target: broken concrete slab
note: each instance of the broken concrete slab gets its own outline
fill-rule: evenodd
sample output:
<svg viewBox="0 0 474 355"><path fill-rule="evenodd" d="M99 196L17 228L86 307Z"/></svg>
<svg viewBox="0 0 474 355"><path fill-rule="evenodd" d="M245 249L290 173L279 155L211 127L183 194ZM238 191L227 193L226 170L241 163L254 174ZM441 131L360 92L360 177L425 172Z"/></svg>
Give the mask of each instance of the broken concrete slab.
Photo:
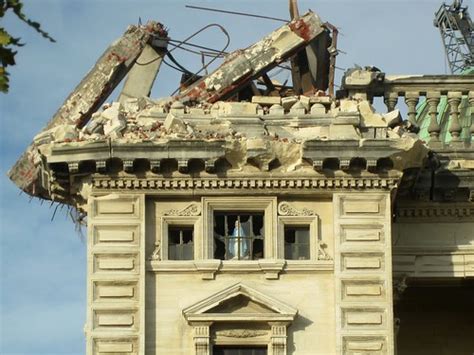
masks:
<svg viewBox="0 0 474 355"><path fill-rule="evenodd" d="M125 118L122 111L123 111L122 105L118 102L114 102L109 106L101 113L101 117L108 121L110 121L114 119L125 119Z"/></svg>
<svg viewBox="0 0 474 355"><path fill-rule="evenodd" d="M168 132L173 133L187 134L188 132L185 122L180 118L171 113L169 113L166 118L164 122L164 127Z"/></svg>
<svg viewBox="0 0 474 355"><path fill-rule="evenodd" d="M167 42L162 40L163 47L159 48L156 48L148 44L145 47L128 74L121 93L119 97L119 102L124 102L129 98L136 98L144 96L149 96L154 82L159 70L166 52Z"/></svg>
<svg viewBox="0 0 474 355"><path fill-rule="evenodd" d="M79 136L79 132L76 127L75 125L63 125L56 127L54 130L54 138L55 142L67 142L77 140Z"/></svg>
<svg viewBox="0 0 474 355"><path fill-rule="evenodd" d="M269 106L277 104L280 105L281 103L281 97L277 96L253 96L252 99L252 103Z"/></svg>
<svg viewBox="0 0 474 355"><path fill-rule="evenodd" d="M357 112L359 111L358 106L358 101L347 99L341 99L339 102L339 110L343 112Z"/></svg>
<svg viewBox="0 0 474 355"><path fill-rule="evenodd" d="M387 127L387 124L382 115L378 114L372 106L368 101L365 100L360 102L357 106L361 116L361 123L363 127Z"/></svg>
<svg viewBox="0 0 474 355"><path fill-rule="evenodd" d="M382 116L387 124L388 127L392 128L403 123L403 120L399 109L396 109L392 111L387 113L382 114Z"/></svg>
<svg viewBox="0 0 474 355"><path fill-rule="evenodd" d="M255 103L239 102L221 102L219 106L219 114L226 115L234 115L238 116L243 115L256 115L258 110L259 105Z"/></svg>

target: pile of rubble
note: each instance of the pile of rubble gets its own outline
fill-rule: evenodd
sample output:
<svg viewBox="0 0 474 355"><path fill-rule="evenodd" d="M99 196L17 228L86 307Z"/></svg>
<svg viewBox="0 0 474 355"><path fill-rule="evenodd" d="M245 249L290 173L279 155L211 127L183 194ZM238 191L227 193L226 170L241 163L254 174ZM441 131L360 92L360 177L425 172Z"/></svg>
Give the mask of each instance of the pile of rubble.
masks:
<svg viewBox="0 0 474 355"><path fill-rule="evenodd" d="M201 78L194 74L182 83L181 90L175 96L156 100L149 99L149 93L162 61L168 54L169 37L163 25L153 21L143 26L131 26L122 38L109 47L86 77L71 94L43 131L35 137L32 144L9 173L10 178L24 191L34 194L38 185L40 170L39 165L46 161L53 147L61 146L84 147L95 142L122 144L150 142L163 145L171 141L222 141L226 148L226 158L233 167L241 168L248 160L260 156L267 162L277 158L292 168L296 162L301 162L304 143L311 140L358 140L362 146L364 139L404 139L408 150L416 141L415 128L404 121L398 110L383 114L376 113L370 102L363 98L336 98L333 93L337 30L332 25L322 22L316 14L309 12L300 17L296 14L292 20L250 47L228 54L217 69ZM293 86L281 85L270 79L267 73L286 61L290 64ZM127 80L117 102L103 104L107 97L128 72ZM379 80L380 75L368 69L366 75L371 80ZM364 71L358 70L359 80Z"/></svg>

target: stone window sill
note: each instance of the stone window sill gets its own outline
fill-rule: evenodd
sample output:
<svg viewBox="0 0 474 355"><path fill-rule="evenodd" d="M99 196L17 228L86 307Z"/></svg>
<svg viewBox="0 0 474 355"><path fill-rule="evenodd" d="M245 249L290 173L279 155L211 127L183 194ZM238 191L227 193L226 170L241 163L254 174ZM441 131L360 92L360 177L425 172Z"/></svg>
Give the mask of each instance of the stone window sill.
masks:
<svg viewBox="0 0 474 355"><path fill-rule="evenodd" d="M166 272L169 273L177 273L198 272L202 274L202 279L207 280L214 280L216 273L264 273L265 278L270 280L279 279L280 273L314 271L332 271L335 263L331 260L294 260L272 259L265 259L246 261L241 261L206 259L208 260L174 261L169 260L161 261L148 261L147 266L147 271L158 273Z"/></svg>

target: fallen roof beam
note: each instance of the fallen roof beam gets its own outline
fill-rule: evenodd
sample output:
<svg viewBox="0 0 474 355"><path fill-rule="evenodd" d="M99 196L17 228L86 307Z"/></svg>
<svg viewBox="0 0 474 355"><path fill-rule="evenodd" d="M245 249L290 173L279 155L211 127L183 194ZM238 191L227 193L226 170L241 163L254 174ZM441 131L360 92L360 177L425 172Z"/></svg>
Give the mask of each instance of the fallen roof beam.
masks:
<svg viewBox="0 0 474 355"><path fill-rule="evenodd" d="M137 98L145 96L149 97L153 86L153 84L159 71L166 52L167 42L163 41L160 47L158 47L147 44L133 66L128 74L121 92L118 101L122 103L129 98Z"/></svg>
<svg viewBox="0 0 474 355"><path fill-rule="evenodd" d="M260 41L245 49L235 51L229 54L222 65L209 75L199 80L179 94L176 99L183 101L206 101L211 103L228 98L250 82L289 58L311 42L319 35L326 31L318 16L311 11L299 18L294 20L268 35Z"/></svg>
<svg viewBox="0 0 474 355"><path fill-rule="evenodd" d="M143 26L130 26L121 38L113 43L103 54L92 69L68 97L43 130L45 131L57 126L67 124L82 127L87 123L91 116L105 101L131 68L147 43L154 37L167 37L166 31L160 23L150 22ZM8 173L10 179L25 192L35 195L37 186L40 162L36 158L34 146L32 143Z"/></svg>

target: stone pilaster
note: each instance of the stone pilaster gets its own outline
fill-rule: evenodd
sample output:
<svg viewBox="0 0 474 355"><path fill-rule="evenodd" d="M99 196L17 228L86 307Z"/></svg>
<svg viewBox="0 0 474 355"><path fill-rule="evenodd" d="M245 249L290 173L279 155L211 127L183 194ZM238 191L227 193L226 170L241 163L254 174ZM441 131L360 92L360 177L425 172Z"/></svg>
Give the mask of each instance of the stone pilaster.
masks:
<svg viewBox="0 0 474 355"><path fill-rule="evenodd" d="M386 192L375 193L361 192L361 193L334 194L335 258L336 318L336 345L338 354L374 353L379 354L394 354L392 285L391 230L390 193Z"/></svg>
<svg viewBox="0 0 474 355"><path fill-rule="evenodd" d="M95 196L90 198L88 208L88 243L87 250L88 256L87 295L88 301L86 330L87 350L88 355L116 353L125 354L145 354L144 334L145 314L144 282L145 278L144 231L144 195L111 194L101 197Z"/></svg>
<svg viewBox="0 0 474 355"><path fill-rule="evenodd" d="M271 350L268 354L277 355L287 355L287 323L276 322L274 323L270 323L271 329Z"/></svg>
<svg viewBox="0 0 474 355"><path fill-rule="evenodd" d="M202 322L194 325L193 328L193 336L195 347L195 355L211 355L210 338L210 330L211 322Z"/></svg>

